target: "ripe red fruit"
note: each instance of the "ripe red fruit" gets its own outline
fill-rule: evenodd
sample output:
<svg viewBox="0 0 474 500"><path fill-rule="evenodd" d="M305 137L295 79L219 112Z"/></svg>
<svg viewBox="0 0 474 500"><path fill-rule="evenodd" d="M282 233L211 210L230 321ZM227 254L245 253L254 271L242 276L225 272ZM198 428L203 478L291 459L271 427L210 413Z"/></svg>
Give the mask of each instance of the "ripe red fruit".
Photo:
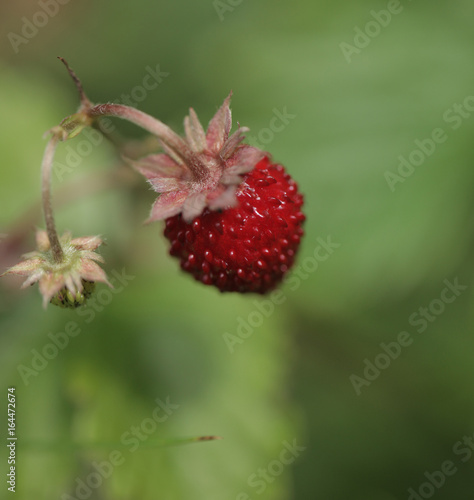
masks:
<svg viewBox="0 0 474 500"><path fill-rule="evenodd" d="M192 274L197 280L209 285L214 285L222 291L232 291L266 293L277 285L292 265L303 234L302 224L306 217L300 210L303 203L303 197L297 190L297 186L281 165L271 163L269 158L265 156L244 178L237 191L238 206L221 211L211 211L207 208L190 223L186 222L180 214L167 219L164 235L171 241L170 254L180 259L182 269Z"/></svg>
<svg viewBox="0 0 474 500"><path fill-rule="evenodd" d="M166 219L165 235L171 242L170 254L180 259L182 269L192 274L197 280L225 291L266 293L277 285L292 265L303 234L302 224L306 218L301 211L303 199L295 183L281 165L271 163L270 155L252 146L241 144L246 128L239 128L231 137L230 95L211 121L206 134L193 110L185 120L186 139L181 138L160 122L158 135L166 154L152 155L133 164L147 178L154 189L161 194L153 206L149 221Z"/></svg>

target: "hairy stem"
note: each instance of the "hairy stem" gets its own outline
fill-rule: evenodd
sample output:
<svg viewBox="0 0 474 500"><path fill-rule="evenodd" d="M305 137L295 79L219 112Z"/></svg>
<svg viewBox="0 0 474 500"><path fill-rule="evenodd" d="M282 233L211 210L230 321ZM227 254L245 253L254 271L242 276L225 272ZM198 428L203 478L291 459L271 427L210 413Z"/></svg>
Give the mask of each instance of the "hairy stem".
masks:
<svg viewBox="0 0 474 500"><path fill-rule="evenodd" d="M65 66L74 82L79 93L81 104L80 111L76 114L82 114L82 117L92 118L106 116L112 116L127 120L139 126L158 138L166 152L171 156L178 156L188 168L196 181L204 181L208 176L208 170L202 162L183 139L159 120L147 114L129 106L112 103L93 105L86 96L81 82L75 73L64 58L60 57L59 58ZM77 126L75 119L72 123ZM81 124L91 125L85 122Z"/></svg>
<svg viewBox="0 0 474 500"><path fill-rule="evenodd" d="M100 104L94 106L87 110L88 117L112 116L127 120L146 130L157 137L166 146L167 146L183 160L186 165L190 168L196 179L202 179L206 178L207 170L184 140L167 126L159 120L149 115L134 108L128 106L117 104Z"/></svg>
<svg viewBox="0 0 474 500"><path fill-rule="evenodd" d="M50 243L53 256L56 263L59 263L63 261L63 253L56 230L55 225L51 201L51 177L54 155L59 139L58 135L54 134L48 142L44 155L41 169L42 191L42 204L48 238Z"/></svg>

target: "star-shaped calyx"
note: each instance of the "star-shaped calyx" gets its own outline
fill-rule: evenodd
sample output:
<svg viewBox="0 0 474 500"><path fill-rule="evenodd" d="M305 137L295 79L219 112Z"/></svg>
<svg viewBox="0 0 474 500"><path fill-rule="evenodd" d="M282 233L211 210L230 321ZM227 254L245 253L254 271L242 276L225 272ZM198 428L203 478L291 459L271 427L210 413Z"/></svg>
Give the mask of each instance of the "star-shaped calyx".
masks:
<svg viewBox="0 0 474 500"><path fill-rule="evenodd" d="M72 239L71 233L65 233L59 240L63 254L62 262L57 262L54 257L46 231L38 230L36 234L37 250L24 256L25 260L14 266L0 276L12 274L28 277L21 287L25 288L38 282L40 291L43 296L43 306L46 307L49 302L64 307L77 307L83 304L93 290L95 281L103 282L110 286L105 273L96 262L103 262L103 258L94 251L102 244L102 240L97 236L89 236Z"/></svg>
<svg viewBox="0 0 474 500"><path fill-rule="evenodd" d="M192 107L184 120L185 138L180 138L170 131L171 140L167 141L165 137L159 137L164 153L151 155L139 160L131 162L135 169L146 177L154 190L161 194L153 205L148 222L164 219L180 213L188 223L201 214L206 207L212 210L225 209L236 205L236 189L242 181L242 175L250 171L266 154L257 148L241 143L248 128L239 126L233 134L229 136L232 124L230 105L231 93L210 122L206 133Z"/></svg>

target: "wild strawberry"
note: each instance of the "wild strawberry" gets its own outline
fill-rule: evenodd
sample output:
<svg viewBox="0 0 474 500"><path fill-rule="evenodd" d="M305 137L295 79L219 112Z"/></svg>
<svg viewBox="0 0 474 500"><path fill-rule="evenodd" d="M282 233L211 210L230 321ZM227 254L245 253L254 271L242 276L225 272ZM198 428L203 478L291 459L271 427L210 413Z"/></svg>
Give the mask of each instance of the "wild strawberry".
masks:
<svg viewBox="0 0 474 500"><path fill-rule="evenodd" d="M193 109L185 120L186 139L182 139L168 129L158 135L166 154L153 155L133 163L134 167L146 177L155 191L161 193L153 206L149 221L166 219L165 235L171 242L170 254L180 259L182 268L204 284L213 285L223 291L266 293L277 285L292 265L303 234L302 224L305 218L301 210L303 199L295 183L281 165L272 163L269 155L252 146L241 144L247 129L240 127L230 138L231 117L229 96L211 121L206 134Z"/></svg>
<svg viewBox="0 0 474 500"><path fill-rule="evenodd" d="M222 291L266 293L278 284L292 265L303 234L302 224L305 218L301 210L303 198L294 182L281 165L271 163L270 155L254 147L242 143L247 128L240 127L229 137L232 122L228 96L209 124L206 133L192 108L184 121L186 137L182 138L160 121L132 107L110 103L93 105L85 94L80 81L64 59L60 58L68 70L79 92L81 103L79 110L51 129L41 168L42 204L47 231L37 231L37 251L26 255L25 260L0 275L14 274L28 277L22 287L38 282L45 308L49 302L62 307L79 307L92 294L96 280L111 285L97 262L104 261L95 251L103 242L98 236L73 239L68 232L59 238L56 230L51 200L51 178L54 156L58 143L74 137L85 127L93 125L95 119L104 116L115 116L132 122L157 136L164 152L130 163L144 175L160 195L153 205L149 221L166 219L165 235L171 242L170 254L179 258L183 269L205 284L214 285Z"/></svg>
<svg viewBox="0 0 474 500"><path fill-rule="evenodd" d="M166 219L165 235L171 242L170 254L180 259L182 269L193 274L196 279L206 284L217 286L222 291L232 291L265 293L276 286L293 263L303 232L301 225L304 220L304 214L300 211L303 201L302 195L298 193L296 184L285 171L281 165L271 163L269 157L264 157L244 178L237 191L238 206L221 211L212 211L207 208L192 223L187 223L180 214Z"/></svg>

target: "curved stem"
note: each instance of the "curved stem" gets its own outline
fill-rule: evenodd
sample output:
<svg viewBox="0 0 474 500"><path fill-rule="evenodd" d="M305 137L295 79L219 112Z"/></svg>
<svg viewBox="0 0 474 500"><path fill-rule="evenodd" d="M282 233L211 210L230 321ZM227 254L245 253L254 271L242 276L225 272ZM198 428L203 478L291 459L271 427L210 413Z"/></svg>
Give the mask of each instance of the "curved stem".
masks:
<svg viewBox="0 0 474 500"><path fill-rule="evenodd" d="M82 84L76 74L70 67L64 58L59 57L65 66L74 82L79 93L81 104L80 111L74 116L82 115L82 118L91 118L105 116L112 116L127 120L141 127L157 137L161 141L163 148L168 155L172 157L178 156L189 169L194 177L196 181L203 181L209 176L208 169L193 151L189 147L186 141L159 120L147 114L129 106L112 103L93 105L87 97L83 89ZM63 126L68 138L79 132L75 127L91 124L84 121L77 122L71 114L71 123L67 122L67 125L73 124L73 129L68 130Z"/></svg>
<svg viewBox="0 0 474 500"><path fill-rule="evenodd" d="M60 139L57 134L54 134L47 144L43 159L41 170L42 192L42 204L48 238L49 240L53 256L56 263L62 262L63 258L63 253L56 230L52 208L51 199L51 177L54 154L58 143Z"/></svg>
<svg viewBox="0 0 474 500"><path fill-rule="evenodd" d="M92 117L105 116L112 116L128 120L155 135L166 144L175 149L186 153L190 150L183 139L174 132L166 125L157 119L139 110L128 106L117 104L112 104L101 104L91 107L87 112L88 116Z"/></svg>
<svg viewBox="0 0 474 500"><path fill-rule="evenodd" d="M146 130L157 137L163 144L171 149L173 153L177 154L191 170L194 175L198 178L205 178L207 174L207 170L187 144L183 139L166 125L159 120L143 112L129 106L109 103L96 105L87 110L88 117L112 116L127 120Z"/></svg>

